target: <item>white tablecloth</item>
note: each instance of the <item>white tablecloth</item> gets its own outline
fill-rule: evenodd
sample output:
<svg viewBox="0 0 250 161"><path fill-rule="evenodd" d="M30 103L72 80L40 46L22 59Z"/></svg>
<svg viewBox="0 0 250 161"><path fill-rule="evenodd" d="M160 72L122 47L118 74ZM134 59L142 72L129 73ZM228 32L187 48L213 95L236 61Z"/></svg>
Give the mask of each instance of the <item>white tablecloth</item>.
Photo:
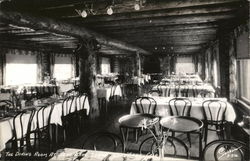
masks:
<svg viewBox="0 0 250 161"><path fill-rule="evenodd" d="M116 85L116 89L113 85L113 87L108 87L98 88L97 91L97 97L100 98L106 98L107 101L109 101L110 96L118 96L122 97L122 92L121 87L119 84L117 87Z"/></svg>
<svg viewBox="0 0 250 161"><path fill-rule="evenodd" d="M0 93L0 100L11 100L11 93Z"/></svg>
<svg viewBox="0 0 250 161"><path fill-rule="evenodd" d="M73 83L69 83L65 84L61 83L63 84L59 84L59 93L64 93L72 89L74 89L74 87Z"/></svg>
<svg viewBox="0 0 250 161"><path fill-rule="evenodd" d="M225 115L225 120L232 122L234 122L236 118L236 114L232 105L228 102L226 98L188 98L190 99L192 103L192 107L190 112L190 116L193 117L200 119L204 119L203 112L202 104L205 100L212 99L220 100L225 101L227 102L227 109ZM156 115L159 116L168 116L170 115L169 100L173 98L169 97L153 97L156 101L157 102L157 106L155 112ZM131 106L130 113L131 114L136 114L137 112L136 107L134 101ZM144 108L148 108L149 107L145 105ZM147 111L147 109L143 110L146 111ZM146 102L145 103L146 105Z"/></svg>
<svg viewBox="0 0 250 161"><path fill-rule="evenodd" d="M9 139L10 140L13 136L12 132L13 128L13 118L10 117L10 118L1 119L0 122L0 150L1 152L4 148L5 150L5 145ZM62 125L62 119L61 121L62 111L62 102L58 102L60 103L55 103L55 104L51 117L51 124L55 124ZM82 106L80 106L79 102L76 98L73 100L77 100L76 103L74 103L73 102L71 111L80 110L81 107L82 109ZM88 98L86 98L85 103L83 107L86 109L87 113L88 116L89 114L89 110L90 108ZM24 114L23 117L24 122L23 127L26 127L27 123L28 125L29 114ZM46 108L44 116L48 118L51 106L51 105L47 108ZM36 129L37 124L36 119L32 121L32 125L31 129L33 130ZM85 96L83 96L79 99L82 103L85 97ZM42 116L37 117L39 118L39 121L42 121ZM24 132L26 132L26 129L24 129ZM40 111L39 115L42 113ZM33 117L36 118L36 115Z"/></svg>
<svg viewBox="0 0 250 161"><path fill-rule="evenodd" d="M202 91L208 92L212 94L214 97L215 89L211 86L213 85L208 84L205 84L201 85L178 85L180 86L176 85L157 85L152 88L154 90L158 90L158 89L162 92L162 96L167 96L167 93L170 88L172 90L170 91L175 91L175 89L180 89L180 91L184 90L188 88L189 89L188 92L189 97L192 97L193 95L193 90L195 90L197 94L198 93ZM171 95L169 96L173 96L175 95Z"/></svg>
<svg viewBox="0 0 250 161"><path fill-rule="evenodd" d="M202 80L199 75L185 75L179 76L177 75L173 76L173 75L167 78L164 78L160 81L165 82L165 81L172 82L180 82L178 83L182 82L185 82L193 84L193 83L202 82Z"/></svg>

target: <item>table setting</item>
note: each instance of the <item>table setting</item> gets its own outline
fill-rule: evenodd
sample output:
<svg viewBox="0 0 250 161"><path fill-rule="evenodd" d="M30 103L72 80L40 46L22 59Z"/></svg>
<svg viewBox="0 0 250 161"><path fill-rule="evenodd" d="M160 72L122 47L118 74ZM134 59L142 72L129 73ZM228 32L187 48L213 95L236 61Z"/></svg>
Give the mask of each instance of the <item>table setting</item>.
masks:
<svg viewBox="0 0 250 161"><path fill-rule="evenodd" d="M230 122L234 122L236 119L236 113L232 105L228 102L226 98L202 98L191 97L187 98L192 102L192 107L190 112L190 116L203 120L204 118L202 106L202 103L207 100L221 100L227 102L227 109L225 115L225 120L229 121ZM155 115L158 116L169 116L171 115L169 107L169 102L173 97L162 97L154 96L151 98L154 98L157 103L157 106L155 111ZM130 110L130 114L137 114L138 112L136 107L135 102L132 102ZM148 102L142 102L142 104L145 103L143 104L148 104ZM149 108L147 107L149 106L145 105L144 108ZM143 110L146 111L147 111L147 109Z"/></svg>
<svg viewBox="0 0 250 161"><path fill-rule="evenodd" d="M33 109L37 110L42 107L45 106L49 106L46 109L45 114L44 112L45 117L49 117L49 112L53 105L53 110L51 114L51 119L50 124L62 125L62 118L61 120L62 112L62 104L63 98L59 97L48 97L50 98L45 98L37 100L34 100L34 102L27 102L23 108L19 109L15 109L15 111L11 112L4 111L0 113L1 114L0 121L0 151L4 149L5 148L5 144L12 136L13 123L13 118L18 112L22 112L27 113L27 120L29 111ZM84 98L88 96L82 95L84 96L78 97L73 97L73 98L76 103L72 103L72 111L70 112L82 110L82 108L86 109L86 114L89 115L89 110L90 108L88 98ZM35 129L37 123L33 121L32 126L33 129ZM24 114L24 118L26 118L26 114ZM80 105L82 104L84 100L84 105Z"/></svg>
<svg viewBox="0 0 250 161"><path fill-rule="evenodd" d="M176 160L176 158L166 157L161 158L157 156L149 155L142 155L130 153L120 153L114 152L98 151L82 149L66 148L65 149L61 149L56 152L55 154L49 161L96 161L172 161ZM178 161L184 161L187 159L184 159L178 158Z"/></svg>

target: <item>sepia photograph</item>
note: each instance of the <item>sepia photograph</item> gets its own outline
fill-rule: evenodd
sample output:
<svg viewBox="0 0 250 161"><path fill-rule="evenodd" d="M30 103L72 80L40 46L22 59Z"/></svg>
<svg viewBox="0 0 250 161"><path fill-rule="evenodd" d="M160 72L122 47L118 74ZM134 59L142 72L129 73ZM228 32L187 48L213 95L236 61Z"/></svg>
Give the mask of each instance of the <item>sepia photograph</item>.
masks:
<svg viewBox="0 0 250 161"><path fill-rule="evenodd" d="M0 161L250 161L250 147L250 0L0 0Z"/></svg>

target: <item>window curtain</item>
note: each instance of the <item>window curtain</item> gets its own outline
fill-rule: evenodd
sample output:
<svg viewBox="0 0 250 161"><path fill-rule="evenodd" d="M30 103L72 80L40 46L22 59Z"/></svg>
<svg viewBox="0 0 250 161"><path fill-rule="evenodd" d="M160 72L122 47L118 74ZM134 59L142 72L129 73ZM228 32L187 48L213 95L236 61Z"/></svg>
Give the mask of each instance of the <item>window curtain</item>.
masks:
<svg viewBox="0 0 250 161"><path fill-rule="evenodd" d="M55 54L54 53L50 53L50 69L51 77L54 78L55 78L54 70L55 60Z"/></svg>
<svg viewBox="0 0 250 161"><path fill-rule="evenodd" d="M55 79L56 77L56 80L67 80L71 78L72 76L72 63L71 58L72 56L68 54L56 54L55 56L54 69L54 73L53 75Z"/></svg>
<svg viewBox="0 0 250 161"><path fill-rule="evenodd" d="M250 42L249 37L250 36L248 27L247 23L242 25L241 25L237 27L234 31L234 35L236 38L236 46L237 44L236 48L237 58L240 59L248 59L250 58L249 45Z"/></svg>
<svg viewBox="0 0 250 161"><path fill-rule="evenodd" d="M231 102L235 102L237 95L237 77L236 70L237 72L236 55L236 48L235 39L234 35L231 35L229 45L229 59L230 57L229 64L229 75L230 79L229 86L229 97Z"/></svg>
<svg viewBox="0 0 250 161"><path fill-rule="evenodd" d="M71 76L72 78L76 77L76 56L74 53L71 58Z"/></svg>
<svg viewBox="0 0 250 161"><path fill-rule="evenodd" d="M44 82L43 81L43 76L42 72L43 74L42 65L42 53L37 53L36 57L37 61L36 59L37 67L37 81L40 83Z"/></svg>
<svg viewBox="0 0 250 161"><path fill-rule="evenodd" d="M218 63L219 61L219 55L218 42L216 42L212 47L212 66L211 71L212 69L211 73L212 71L213 85L216 87L220 86L219 85L220 79L219 70L220 72Z"/></svg>
<svg viewBox="0 0 250 161"><path fill-rule="evenodd" d="M102 57L101 62L101 74L109 74L111 71L110 58L108 58Z"/></svg>
<svg viewBox="0 0 250 161"><path fill-rule="evenodd" d="M9 49L6 54L6 59L5 78L5 84L8 85L16 85L21 84L32 83L33 84L38 82L38 72L37 55L40 53L35 51L30 51L13 49Z"/></svg>

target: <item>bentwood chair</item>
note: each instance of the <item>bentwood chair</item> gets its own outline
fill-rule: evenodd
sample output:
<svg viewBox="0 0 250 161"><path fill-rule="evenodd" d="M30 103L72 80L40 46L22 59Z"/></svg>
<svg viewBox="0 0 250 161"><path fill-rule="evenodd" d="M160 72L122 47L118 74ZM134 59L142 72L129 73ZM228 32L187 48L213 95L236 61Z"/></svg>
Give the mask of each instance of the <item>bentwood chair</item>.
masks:
<svg viewBox="0 0 250 161"><path fill-rule="evenodd" d="M148 93L149 96L161 96L162 94L163 93L158 90L150 90Z"/></svg>
<svg viewBox="0 0 250 161"><path fill-rule="evenodd" d="M192 107L192 102L187 98L174 98L170 100L169 103L170 110L171 116L190 116L190 112ZM187 132L187 135L190 146L191 148L191 142L190 133ZM173 137L175 134L175 133L173 130L172 133Z"/></svg>
<svg viewBox="0 0 250 161"><path fill-rule="evenodd" d="M33 132L32 130L31 133L34 133L34 145L33 147L39 152L43 152L45 151L50 152L53 150L54 146L54 141L55 137L52 132L53 132L51 122L51 116L54 108L54 104L50 104L52 105L44 105L38 109L35 116L36 122L36 128Z"/></svg>
<svg viewBox="0 0 250 161"><path fill-rule="evenodd" d="M169 104L170 110L172 116L188 116L190 115L190 111L192 106L192 102L187 98L172 98L174 99L169 100Z"/></svg>
<svg viewBox="0 0 250 161"><path fill-rule="evenodd" d="M7 151L14 152L32 152L32 147L30 139L31 125L33 118L34 118L35 110L31 110L28 112L20 112L14 116L13 121L13 136L11 140L6 144L9 144L10 142L10 149L7 149Z"/></svg>
<svg viewBox="0 0 250 161"><path fill-rule="evenodd" d="M78 121L78 126L77 131L79 135L80 133L83 129L84 128L87 117L87 112L85 108L84 107L86 102L88 98L87 94L85 93L81 94L80 93L77 97L76 95L75 101L77 110L73 113L76 113L78 119L77 123Z"/></svg>
<svg viewBox="0 0 250 161"><path fill-rule="evenodd" d="M202 156L202 161L209 161L213 160L218 161L245 161L249 160L249 145L246 145L245 143L235 140L215 140L206 145L203 151Z"/></svg>
<svg viewBox="0 0 250 161"><path fill-rule="evenodd" d="M180 96L183 97L189 97L188 93L189 95L189 86L187 85L182 85L182 88L180 90Z"/></svg>
<svg viewBox="0 0 250 161"><path fill-rule="evenodd" d="M149 114L153 114L154 116L157 105L157 102L153 99L155 98L149 97L139 97L137 98L136 98L134 102L136 107L137 112L139 113L146 114L144 113Z"/></svg>
<svg viewBox="0 0 250 161"><path fill-rule="evenodd" d="M0 109L2 110L6 110L7 111L12 108L14 108L14 103L12 101L8 100L0 100Z"/></svg>
<svg viewBox="0 0 250 161"><path fill-rule="evenodd" d="M197 93L197 97L206 98L213 98L214 96L213 92L204 90L202 90Z"/></svg>
<svg viewBox="0 0 250 161"><path fill-rule="evenodd" d="M169 97L178 97L179 95L179 85L169 85L166 92L166 96Z"/></svg>
<svg viewBox="0 0 250 161"><path fill-rule="evenodd" d="M87 137L84 141L82 148L86 149L95 150L109 151L116 152L123 152L123 142L121 138L117 135L113 133L108 132L104 131L106 132L97 132L92 134L88 136Z"/></svg>
<svg viewBox="0 0 250 161"><path fill-rule="evenodd" d="M205 146L207 143L207 139L208 131L215 131L217 134L219 138L224 140L224 134L226 122L225 119L225 113L227 109L227 102L226 102L219 100L206 100L208 101L204 101L202 105L203 108L204 122L205 136L204 134Z"/></svg>
<svg viewBox="0 0 250 161"><path fill-rule="evenodd" d="M62 113L61 117L62 121L63 135L63 140L66 141L75 137L77 133L77 122L78 118L77 114L72 111L72 109L74 102L75 97L74 96L70 96L66 98L65 98L62 103Z"/></svg>
<svg viewBox="0 0 250 161"><path fill-rule="evenodd" d="M111 102L116 104L118 100L119 95L118 97L116 94L117 86L119 85L114 85L116 84L112 85L110 94L109 98L110 102Z"/></svg>

